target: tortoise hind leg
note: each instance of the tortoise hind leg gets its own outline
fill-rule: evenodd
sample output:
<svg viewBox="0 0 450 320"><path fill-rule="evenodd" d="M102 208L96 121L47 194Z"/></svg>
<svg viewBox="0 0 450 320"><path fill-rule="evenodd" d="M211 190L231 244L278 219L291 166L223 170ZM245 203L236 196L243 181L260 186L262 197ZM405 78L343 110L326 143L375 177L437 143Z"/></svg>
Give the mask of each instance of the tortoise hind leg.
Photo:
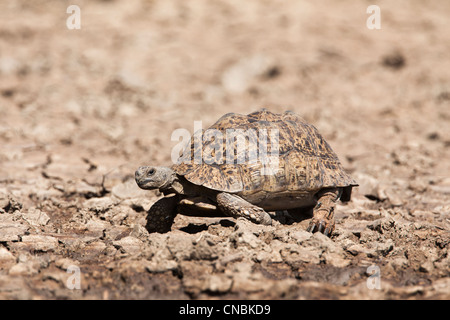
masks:
<svg viewBox="0 0 450 320"><path fill-rule="evenodd" d="M218 194L216 198L218 206L226 215L236 218L242 217L247 219L255 223L266 225L271 225L271 218L268 213L261 208L250 203L240 197L236 195L223 192Z"/></svg>
<svg viewBox="0 0 450 320"><path fill-rule="evenodd" d="M324 189L318 192L317 195L318 201L316 205L313 210L313 217L307 229L310 232L320 232L326 235L326 236L330 236L334 229L335 228L334 211L336 203L342 193L341 189L335 188L330 188L328 189Z"/></svg>
<svg viewBox="0 0 450 320"><path fill-rule="evenodd" d="M177 205L179 200L177 196L172 196L170 197L165 197L160 199L154 203L148 212L146 228L150 233L154 232L163 233L170 231L175 217L177 213Z"/></svg>

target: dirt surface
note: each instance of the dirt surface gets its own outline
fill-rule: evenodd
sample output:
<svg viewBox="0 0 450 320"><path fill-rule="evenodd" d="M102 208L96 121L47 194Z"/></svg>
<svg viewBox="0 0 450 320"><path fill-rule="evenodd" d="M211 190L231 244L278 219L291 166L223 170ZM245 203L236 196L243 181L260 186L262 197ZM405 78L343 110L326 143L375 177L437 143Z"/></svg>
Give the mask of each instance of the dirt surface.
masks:
<svg viewBox="0 0 450 320"><path fill-rule="evenodd" d="M342 1L244 1L114 1L23 1L1 1L0 17L0 299L218 299L234 298L281 299L326 298L349 299L450 299L450 53L450 1L374 1L381 9L381 30L371 30L366 27L368 2ZM309 221L261 227L242 220L177 216L171 232L151 235L145 229L146 212L160 196L156 192L139 190L134 181L134 170L144 164L171 165L171 151L178 141L171 141L172 132L179 127L193 132L194 121L201 121L205 129L226 112L249 113L265 106L275 113L291 109L316 126L337 153L345 167L360 184L349 203L337 205L337 225L331 238L305 232ZM81 29L67 29L68 5L77 4L81 10Z"/></svg>

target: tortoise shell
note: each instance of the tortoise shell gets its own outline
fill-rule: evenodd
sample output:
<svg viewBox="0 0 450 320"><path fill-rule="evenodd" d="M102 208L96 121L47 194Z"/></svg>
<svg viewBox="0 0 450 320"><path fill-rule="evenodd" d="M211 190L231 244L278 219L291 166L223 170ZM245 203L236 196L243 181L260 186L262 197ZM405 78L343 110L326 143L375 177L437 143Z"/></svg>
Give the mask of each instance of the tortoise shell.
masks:
<svg viewBox="0 0 450 320"><path fill-rule="evenodd" d="M208 129L194 133L189 143L173 168L176 173L196 185L202 186L213 190L239 194L243 196L261 192L267 194L305 192L314 193L323 188L334 187L344 187L344 194L340 200L349 200L352 186L357 186L356 182L345 172L337 156L315 127L307 123L300 117L294 113L289 111L282 114L277 114L264 110L245 115L230 113L224 115Z"/></svg>

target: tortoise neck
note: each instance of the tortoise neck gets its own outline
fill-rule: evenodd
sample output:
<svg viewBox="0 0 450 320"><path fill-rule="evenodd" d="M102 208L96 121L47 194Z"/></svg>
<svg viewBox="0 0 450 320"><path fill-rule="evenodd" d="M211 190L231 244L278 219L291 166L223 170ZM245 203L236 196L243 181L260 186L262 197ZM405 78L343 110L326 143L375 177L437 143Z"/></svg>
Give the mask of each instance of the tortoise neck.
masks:
<svg viewBox="0 0 450 320"><path fill-rule="evenodd" d="M185 189L183 184L180 180L178 176L174 173L164 184L164 185L159 188L160 192L161 192L165 195L172 194L172 193L179 194L185 194Z"/></svg>

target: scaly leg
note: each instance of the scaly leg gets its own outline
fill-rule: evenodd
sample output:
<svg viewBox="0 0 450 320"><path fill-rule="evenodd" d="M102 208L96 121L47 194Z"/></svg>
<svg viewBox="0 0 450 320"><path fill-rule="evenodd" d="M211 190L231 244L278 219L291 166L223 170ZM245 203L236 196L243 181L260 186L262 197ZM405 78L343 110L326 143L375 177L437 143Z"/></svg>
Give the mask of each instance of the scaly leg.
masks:
<svg viewBox="0 0 450 320"><path fill-rule="evenodd" d="M219 208L227 215L236 218L242 217L247 219L255 223L266 225L271 225L271 218L268 213L261 208L250 203L238 196L224 192L217 195L217 203Z"/></svg>
<svg viewBox="0 0 450 320"><path fill-rule="evenodd" d="M333 231L335 227L334 213L335 205L341 194L341 190L337 188L330 188L319 191L317 195L318 199L317 205L313 208L313 217L307 229L310 232L320 232L326 235L326 236L330 236Z"/></svg>
<svg viewBox="0 0 450 320"><path fill-rule="evenodd" d="M179 199L175 196L161 198L156 202L155 202L148 212L146 228L150 233L154 232L163 233L170 231L175 217L177 213L176 207Z"/></svg>

